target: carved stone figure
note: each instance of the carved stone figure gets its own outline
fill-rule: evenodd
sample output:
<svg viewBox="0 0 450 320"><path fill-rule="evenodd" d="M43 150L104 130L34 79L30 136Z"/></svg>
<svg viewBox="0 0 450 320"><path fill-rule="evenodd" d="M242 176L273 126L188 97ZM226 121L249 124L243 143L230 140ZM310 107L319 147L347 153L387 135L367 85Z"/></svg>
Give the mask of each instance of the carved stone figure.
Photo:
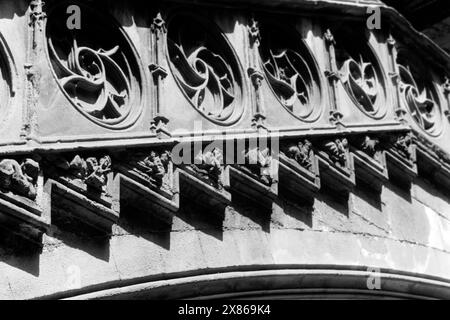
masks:
<svg viewBox="0 0 450 320"><path fill-rule="evenodd" d="M380 143L379 139L375 138L372 138L368 136L367 135L364 139L364 140L361 145L361 149L367 154L371 157L374 157L376 154L378 150L378 147Z"/></svg>
<svg viewBox="0 0 450 320"><path fill-rule="evenodd" d="M290 158L294 160L303 167L309 170L310 170L313 164L312 161L312 154L313 150L312 147L312 143L306 139L302 141L300 141L295 145L291 145L286 149L285 154Z"/></svg>
<svg viewBox="0 0 450 320"><path fill-rule="evenodd" d="M407 135L402 135L395 138L393 146L404 156L408 159L411 159L412 154L411 153L411 146L413 142L411 134L405 134Z"/></svg>
<svg viewBox="0 0 450 320"><path fill-rule="evenodd" d="M262 181L267 184L271 185L273 180L272 163L273 159L272 158L272 153L270 149L266 148L262 150L259 148L255 148L248 151L245 155L246 166L255 174L259 176Z"/></svg>
<svg viewBox="0 0 450 320"><path fill-rule="evenodd" d="M5 159L0 162L0 188L5 191L9 191L18 195L26 197L32 200L35 200L37 195L37 180L40 168L38 163L31 159L26 159L20 164L15 160Z"/></svg>
<svg viewBox="0 0 450 320"><path fill-rule="evenodd" d="M221 176L223 172L223 155L221 150L215 148L211 151L204 152L200 152L195 158L194 164L190 166L196 171L196 173L212 181L218 189L223 189L223 183L221 179Z"/></svg>
<svg viewBox="0 0 450 320"><path fill-rule="evenodd" d="M347 163L347 152L349 145L348 146L348 141L345 137L344 139L337 139L333 141L329 141L324 143L323 145L324 149L329 156L331 160L335 163L340 165L341 167L345 167Z"/></svg>
<svg viewBox="0 0 450 320"><path fill-rule="evenodd" d="M98 159L94 157L90 157L85 159L78 155L77 155L69 162L64 159L59 159L57 166L62 169L70 172L74 177L83 181L87 185L94 189L102 191L107 183L107 175L111 170L112 162L110 156L105 156Z"/></svg>
<svg viewBox="0 0 450 320"><path fill-rule="evenodd" d="M163 180L165 176L168 172L168 167L171 160L171 156L169 152L165 151L159 154L155 151L151 151L149 156L142 161L138 161L138 165L144 169L145 174L147 174L153 184L160 188L163 184Z"/></svg>

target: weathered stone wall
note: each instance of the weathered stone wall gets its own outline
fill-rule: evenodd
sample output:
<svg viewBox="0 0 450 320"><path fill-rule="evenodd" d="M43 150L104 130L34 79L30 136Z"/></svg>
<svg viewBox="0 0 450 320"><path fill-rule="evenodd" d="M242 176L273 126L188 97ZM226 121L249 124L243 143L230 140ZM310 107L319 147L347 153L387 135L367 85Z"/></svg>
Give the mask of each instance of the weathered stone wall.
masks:
<svg viewBox="0 0 450 320"><path fill-rule="evenodd" d="M332 269L350 269L354 267L387 269L427 278L432 277L450 279L449 199L423 180L418 179L412 188L411 194L391 185L384 187L380 200L358 189L351 197L350 211L342 203L338 203L326 195L318 195L312 207L303 206L283 198L268 211L248 204L248 200L236 200L236 204L227 208L223 222L212 212L188 206L177 215L170 227L160 227L156 224L135 224L129 227L126 222L115 227L111 238L94 238L52 228L50 235L45 235L42 254L31 254L26 250L2 248L0 268L1 274L1 298L21 299L56 295L61 297L134 283L194 275L223 273L250 270L318 268L328 266ZM80 270L81 291L71 291L76 271ZM199 294L193 283L192 295ZM174 296L182 293L173 292Z"/></svg>

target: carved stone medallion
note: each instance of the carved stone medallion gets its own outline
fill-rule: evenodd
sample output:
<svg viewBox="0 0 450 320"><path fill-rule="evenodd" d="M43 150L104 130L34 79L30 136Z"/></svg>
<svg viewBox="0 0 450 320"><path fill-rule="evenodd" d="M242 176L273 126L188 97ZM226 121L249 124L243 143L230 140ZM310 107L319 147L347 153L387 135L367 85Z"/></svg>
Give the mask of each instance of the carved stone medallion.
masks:
<svg viewBox="0 0 450 320"><path fill-rule="evenodd" d="M304 121L315 121L321 114L320 84L318 68L312 54L304 41L297 32L294 26L287 28L281 28L276 25L267 23L262 23L260 29L261 36L260 55L267 80L274 93L283 106L294 116Z"/></svg>
<svg viewBox="0 0 450 320"><path fill-rule="evenodd" d="M421 129L431 136L437 136L441 134L442 130L442 118L443 118L438 96L429 72L424 67L420 67L419 63L404 51L400 51L398 62L399 64L399 75L401 99L404 105L409 112L413 119Z"/></svg>
<svg viewBox="0 0 450 320"><path fill-rule="evenodd" d="M125 33L110 19L82 5L81 30L71 30L66 27L66 6L61 5L51 10L48 19L47 28L48 48L49 56L54 73L62 90L69 100L79 111L98 124L113 129L119 129L128 127L134 123L141 112L141 79L138 59L130 42Z"/></svg>
<svg viewBox="0 0 450 320"><path fill-rule="evenodd" d="M8 48L0 32L0 115L3 115L7 108L11 97L13 95L12 80L12 71L11 73L12 68L10 56L8 53Z"/></svg>
<svg viewBox="0 0 450 320"><path fill-rule="evenodd" d="M386 104L387 100L384 74L382 70L381 63L372 48L367 36L363 33L357 34L351 31L350 27L341 29L336 32L336 60L339 72L341 82L346 92L355 105L363 112L367 115L373 118L382 118L386 113ZM348 34L356 34L350 38Z"/></svg>
<svg viewBox="0 0 450 320"><path fill-rule="evenodd" d="M239 120L243 111L242 97L243 93L242 73L235 54L224 34L212 23L194 16L182 14L172 17L168 23L168 36L167 40L168 52L172 72L183 93L193 106L197 110L204 116L217 124L224 125L229 125Z"/></svg>

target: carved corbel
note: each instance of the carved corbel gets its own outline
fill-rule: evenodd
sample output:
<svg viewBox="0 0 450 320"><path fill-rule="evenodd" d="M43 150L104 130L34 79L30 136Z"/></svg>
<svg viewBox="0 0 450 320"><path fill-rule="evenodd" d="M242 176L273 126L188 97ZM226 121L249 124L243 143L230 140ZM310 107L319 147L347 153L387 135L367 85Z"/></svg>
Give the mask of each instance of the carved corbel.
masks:
<svg viewBox="0 0 450 320"><path fill-rule="evenodd" d="M226 206L230 204L231 200L231 195L228 191L229 187L229 178L224 169L224 162L222 150L214 148L211 150L200 151L194 158L193 164L185 164L179 167L178 171L180 182L180 191L183 197L186 197L201 206L208 208L216 209L212 211L219 214L223 213Z"/></svg>
<svg viewBox="0 0 450 320"><path fill-rule="evenodd" d="M404 133L391 136L387 139L385 150L385 155L387 163L388 173L390 180L398 182L406 186L409 186L411 182L418 174L416 160L416 144L415 144L411 133Z"/></svg>
<svg viewBox="0 0 450 320"><path fill-rule="evenodd" d="M90 226L94 231L109 234L111 230L112 225L117 222L119 215L113 208L112 196L108 185L112 180L112 161L110 156L106 155L98 157L92 156L88 157L84 157L80 155L69 156L61 155L51 155L46 158L46 166L48 174L48 178L46 184L51 200L51 204L48 209L51 211L52 223L64 227L67 221L75 220L84 225Z"/></svg>
<svg viewBox="0 0 450 320"><path fill-rule="evenodd" d="M153 214L162 221L167 223L171 223L174 213L179 209L179 190L178 175L174 173L174 169L171 152L167 149L163 148L157 148L149 150L140 150L125 154L118 155L117 158L122 160L115 164L115 175L111 186L114 196L113 202L115 210L120 212L122 207L126 204L134 206L132 211L145 219L146 215Z"/></svg>
<svg viewBox="0 0 450 320"><path fill-rule="evenodd" d="M308 139L303 139L296 142L285 143L280 150L279 161L279 184L280 192L287 192L296 198L304 200L311 200L316 192L320 189L319 167L317 159L314 152L312 143Z"/></svg>
<svg viewBox="0 0 450 320"><path fill-rule="evenodd" d="M243 195L252 201L256 201L263 206L270 206L273 200L278 195L278 161L275 159L271 149L267 147L249 147L243 152L241 162L233 166L226 166L226 173L230 178L231 189Z"/></svg>
<svg viewBox="0 0 450 320"><path fill-rule="evenodd" d="M365 136L357 137L354 141L350 149L351 151L350 155L354 164L356 179L357 183L361 183L374 189L375 191L380 192L383 184L388 180L388 176L386 162L385 154L382 149L382 145L379 138L367 135Z"/></svg>
<svg viewBox="0 0 450 320"><path fill-rule="evenodd" d="M27 158L22 161L18 161L13 159L2 159L0 162L0 219L4 227L11 232L32 242L38 245L42 245L41 238L43 233L47 231L50 225L50 221L49 217L43 209L45 207L44 194L43 177L40 165L37 161L30 158Z"/></svg>
<svg viewBox="0 0 450 320"><path fill-rule="evenodd" d="M322 187L326 187L335 190L340 194L347 196L349 191L355 186L355 178L353 161L349 151L349 143L347 138L337 138L332 140L326 140L318 144L319 148L317 155L319 165L319 169Z"/></svg>

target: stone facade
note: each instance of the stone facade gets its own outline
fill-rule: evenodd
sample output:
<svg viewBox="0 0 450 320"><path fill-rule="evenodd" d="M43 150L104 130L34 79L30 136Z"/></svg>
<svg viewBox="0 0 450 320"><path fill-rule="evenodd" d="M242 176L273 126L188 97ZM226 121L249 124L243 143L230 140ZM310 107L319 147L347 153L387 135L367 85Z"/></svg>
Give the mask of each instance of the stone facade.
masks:
<svg viewBox="0 0 450 320"><path fill-rule="evenodd" d="M0 299L61 298L163 298L257 296L261 293L304 298L315 294L349 294L355 297L364 296L450 298L450 271L450 103L449 56L428 39L414 30L395 10L378 1L272 1L164 1L154 4L125 1L0 1L0 229ZM367 30L368 7L381 7L382 29Z"/></svg>

